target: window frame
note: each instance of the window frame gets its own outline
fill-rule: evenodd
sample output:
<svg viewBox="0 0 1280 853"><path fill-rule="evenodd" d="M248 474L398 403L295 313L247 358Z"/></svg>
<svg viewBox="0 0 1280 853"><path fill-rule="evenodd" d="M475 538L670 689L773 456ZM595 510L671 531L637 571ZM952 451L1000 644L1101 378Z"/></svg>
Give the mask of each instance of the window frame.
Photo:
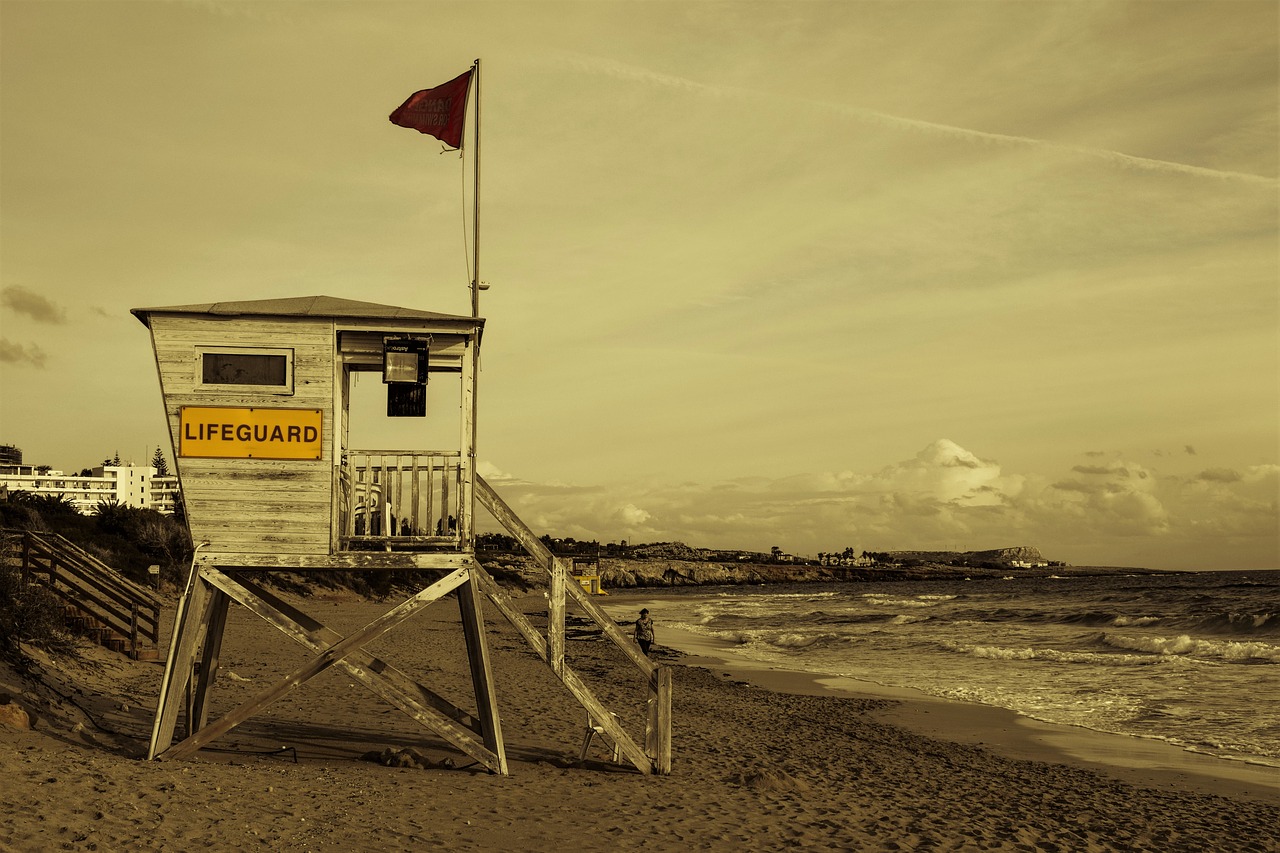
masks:
<svg viewBox="0 0 1280 853"><path fill-rule="evenodd" d="M295 378L294 373L295 353L294 348L283 347L208 346L200 345L195 347L194 374L194 390L233 394L284 396L294 395ZM247 383L209 383L204 381L204 364L206 355L278 356L285 358L285 376L283 385L263 385Z"/></svg>

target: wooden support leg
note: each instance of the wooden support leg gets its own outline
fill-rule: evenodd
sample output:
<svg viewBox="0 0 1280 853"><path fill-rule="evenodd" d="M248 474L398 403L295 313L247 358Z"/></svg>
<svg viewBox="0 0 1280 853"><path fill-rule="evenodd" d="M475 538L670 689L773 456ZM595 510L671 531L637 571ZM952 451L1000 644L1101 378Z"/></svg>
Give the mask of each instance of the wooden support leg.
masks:
<svg viewBox="0 0 1280 853"><path fill-rule="evenodd" d="M650 724L654 733L654 772L660 775L669 775L671 771L672 751L672 670L666 666L659 666L655 672L656 691L650 705Z"/></svg>
<svg viewBox="0 0 1280 853"><path fill-rule="evenodd" d="M477 564L470 571L469 580L458 588L458 598L473 684L482 734L487 748L498 756L502 775L508 773L500 719L497 706L496 695L488 653L483 614L480 598L476 591L479 583L475 571L482 571Z"/></svg>
<svg viewBox="0 0 1280 853"><path fill-rule="evenodd" d="M195 575L179 603L159 698L147 760L153 759L172 744L178 713L184 701L185 688L191 676L205 612L204 603L209 589L194 564L191 570Z"/></svg>
<svg viewBox="0 0 1280 853"><path fill-rule="evenodd" d="M553 558L550 573L548 592L548 625L547 630L548 652L547 662L556 676L562 676L564 663L566 632L565 620L566 614L565 588L567 571L566 562L559 558Z"/></svg>
<svg viewBox="0 0 1280 853"><path fill-rule="evenodd" d="M206 625L203 647L200 658L199 675L195 685L194 698L188 719L191 734L203 727L207 720L209 690L216 678L222 641L230 600L227 594L212 586L204 621Z"/></svg>

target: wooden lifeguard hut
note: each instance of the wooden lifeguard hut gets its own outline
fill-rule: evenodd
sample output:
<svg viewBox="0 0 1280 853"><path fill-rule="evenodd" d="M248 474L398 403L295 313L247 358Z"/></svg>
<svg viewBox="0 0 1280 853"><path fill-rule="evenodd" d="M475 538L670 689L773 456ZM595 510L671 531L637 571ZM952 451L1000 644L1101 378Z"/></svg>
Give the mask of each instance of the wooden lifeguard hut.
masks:
<svg viewBox="0 0 1280 853"><path fill-rule="evenodd" d="M179 603L147 757L165 759L189 756L320 672L337 666L495 773L508 772L482 612L486 599L517 628L533 650L588 711L589 728L610 738L618 754L644 773L670 773L670 671L651 662L576 582L568 581L572 562L555 557L476 472L476 364L485 320L322 296L135 309L132 313L149 328L195 556ZM361 629L343 636L252 581L254 571L364 570L425 572L435 580ZM457 706L364 648L433 602L456 590L474 690L475 713ZM311 661L211 723L208 712L227 613L232 602L255 613L315 654ZM564 660L566 602L574 601L631 660L648 683L645 743L639 746ZM378 375L386 388L388 418L425 418L428 380L458 389L457 405L440 406L442 416L457 420L456 442L430 448L360 448L350 444L353 378L358 374ZM548 572L548 626L544 634L512 605L475 557L475 502L480 502ZM174 744L177 721L185 710L186 736Z"/></svg>

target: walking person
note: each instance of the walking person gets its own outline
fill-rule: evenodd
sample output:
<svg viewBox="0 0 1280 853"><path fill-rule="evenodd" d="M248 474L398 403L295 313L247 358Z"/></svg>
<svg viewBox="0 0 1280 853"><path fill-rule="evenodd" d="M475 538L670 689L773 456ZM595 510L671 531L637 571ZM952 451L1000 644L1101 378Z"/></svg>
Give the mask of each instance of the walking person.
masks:
<svg viewBox="0 0 1280 853"><path fill-rule="evenodd" d="M636 641L646 656L649 656L651 646L654 641L654 627L647 608L640 610L639 618L635 621L634 636Z"/></svg>

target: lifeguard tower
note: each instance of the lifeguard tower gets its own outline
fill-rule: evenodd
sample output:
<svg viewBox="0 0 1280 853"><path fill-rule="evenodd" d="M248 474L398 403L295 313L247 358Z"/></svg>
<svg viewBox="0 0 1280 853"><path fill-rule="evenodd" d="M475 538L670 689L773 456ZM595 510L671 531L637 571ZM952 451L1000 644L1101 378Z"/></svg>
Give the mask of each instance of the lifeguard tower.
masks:
<svg viewBox="0 0 1280 853"><path fill-rule="evenodd" d="M587 711L590 729L604 733L619 755L644 773L670 773L671 671L653 664L576 582L569 581L571 562L555 557L475 471L476 449L476 372L484 319L318 296L135 309L132 313L149 328L195 556L179 603L147 757L186 758L317 674L335 665L496 774L508 771L484 625L482 602L487 600L512 623ZM423 571L436 579L361 629L343 636L252 581L249 572L313 570ZM459 707L364 648L433 602L456 590L474 690L475 713ZM315 654L308 663L211 723L207 717L228 610L233 602L255 613ZM564 661L566 601L573 600L633 662L649 686L645 745L639 745ZM368 373L386 385L387 418L424 418L429 380L458 389L458 406L440 407L457 420L456 442L433 448L359 448L349 443L353 378ZM509 600L476 559L474 521L477 500L509 531L547 572L548 626L544 635ZM177 721L185 709L186 735L174 744Z"/></svg>

